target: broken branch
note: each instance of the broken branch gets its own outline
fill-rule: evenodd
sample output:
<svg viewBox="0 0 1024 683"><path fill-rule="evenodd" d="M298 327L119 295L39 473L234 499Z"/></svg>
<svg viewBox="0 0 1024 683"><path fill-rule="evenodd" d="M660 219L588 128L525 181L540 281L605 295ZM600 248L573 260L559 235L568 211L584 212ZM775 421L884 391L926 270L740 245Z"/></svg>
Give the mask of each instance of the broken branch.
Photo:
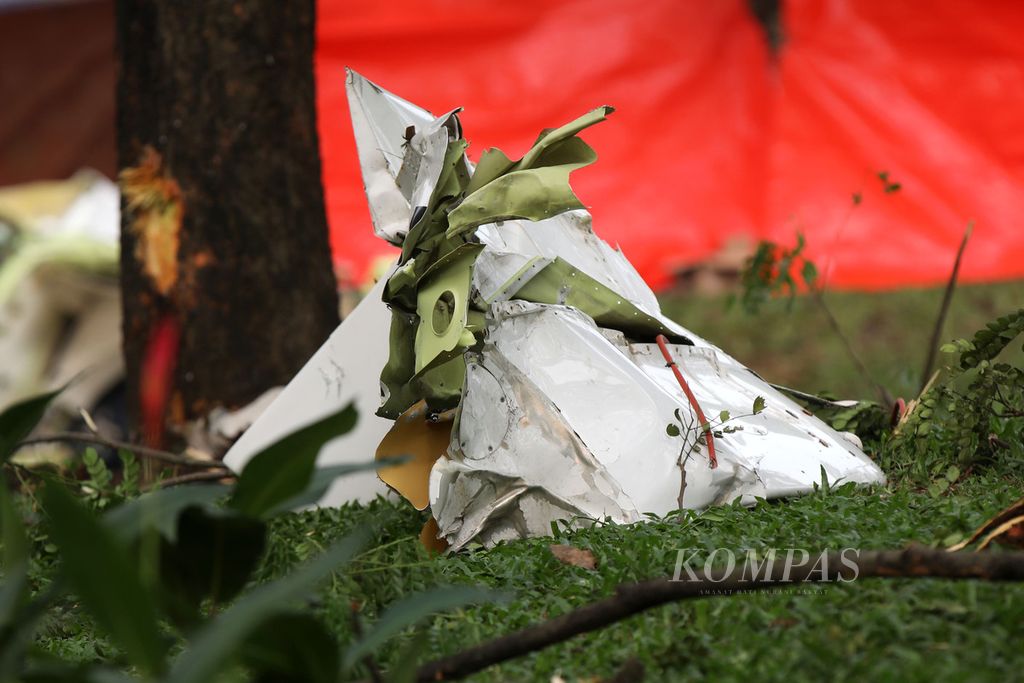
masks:
<svg viewBox="0 0 1024 683"><path fill-rule="evenodd" d="M612 596L583 606L555 618L480 644L463 651L421 666L416 679L421 682L458 679L499 663L542 649L580 634L601 628L651 608L671 602L732 593L742 593L787 587L803 583L827 583L868 578L922 578L975 579L994 581L1024 581L1024 552L986 553L948 553L944 550L912 546L902 550L891 550L858 552L856 562L851 564L849 554L827 553L825 562L797 567L784 561L773 561L760 568L761 576L744 580L745 569L740 562L730 573L718 568L706 574L695 570L696 580L673 581L666 577L638 583L621 585Z"/></svg>
<svg viewBox="0 0 1024 683"><path fill-rule="evenodd" d="M922 387L919 393L923 394L936 359L940 339L958 278L958 274L965 249L973 230L973 221L968 223L958 249L952 270L950 275L928 347L924 366L921 376Z"/></svg>
<svg viewBox="0 0 1024 683"><path fill-rule="evenodd" d="M209 469L226 469L224 465L217 461L198 459L157 449L111 439L98 434L74 432L61 432L54 434L30 438L20 442L19 446L24 446L55 442L84 443L104 446L109 448L126 450L131 452L137 456L162 461L170 464Z"/></svg>
<svg viewBox="0 0 1024 683"><path fill-rule="evenodd" d="M194 472L157 481L151 486L150 490L162 488L168 488L184 484L208 481L218 481L222 479L235 477L234 473L226 468L216 470L212 469L199 472Z"/></svg>

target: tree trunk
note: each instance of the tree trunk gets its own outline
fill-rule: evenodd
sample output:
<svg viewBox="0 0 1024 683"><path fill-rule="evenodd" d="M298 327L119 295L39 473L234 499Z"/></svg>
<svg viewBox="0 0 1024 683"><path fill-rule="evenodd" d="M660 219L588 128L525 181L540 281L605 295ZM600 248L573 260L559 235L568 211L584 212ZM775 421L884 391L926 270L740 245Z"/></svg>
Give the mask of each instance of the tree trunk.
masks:
<svg viewBox="0 0 1024 683"><path fill-rule="evenodd" d="M338 324L338 301L328 245L316 127L313 63L315 0L191 3L174 0L119 0L116 11L118 63L118 152L122 187L121 258L127 391L130 419L158 446L165 428L182 435L183 426L219 406L237 409L272 386L286 383Z"/></svg>

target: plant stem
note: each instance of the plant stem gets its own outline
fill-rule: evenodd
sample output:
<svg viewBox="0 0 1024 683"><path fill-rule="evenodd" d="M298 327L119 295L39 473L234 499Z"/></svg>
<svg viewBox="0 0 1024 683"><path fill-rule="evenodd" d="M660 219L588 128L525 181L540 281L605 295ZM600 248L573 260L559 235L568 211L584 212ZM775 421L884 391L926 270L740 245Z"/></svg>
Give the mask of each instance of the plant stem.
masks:
<svg viewBox="0 0 1024 683"><path fill-rule="evenodd" d="M226 468L218 470L211 469L199 472L194 472L173 477L155 482L150 486L149 490L153 490L163 488L167 488L184 484L206 481L216 481L226 478L234 478L235 474Z"/></svg>
<svg viewBox="0 0 1024 683"><path fill-rule="evenodd" d="M880 398L883 405L887 408L893 404L894 399L887 389L875 380L852 346L849 340L843 332L838 322L824 298L823 292L817 288L812 288L811 292L816 302L824 313L829 324L833 331L839 338L846 352L867 382L874 386Z"/></svg>
<svg viewBox="0 0 1024 683"><path fill-rule="evenodd" d="M934 365L941 335L957 282L958 274L965 249L973 230L973 221L970 221L966 228L955 259L953 267L944 294L940 308L927 349L927 354L921 376L921 388L919 393L923 393Z"/></svg>

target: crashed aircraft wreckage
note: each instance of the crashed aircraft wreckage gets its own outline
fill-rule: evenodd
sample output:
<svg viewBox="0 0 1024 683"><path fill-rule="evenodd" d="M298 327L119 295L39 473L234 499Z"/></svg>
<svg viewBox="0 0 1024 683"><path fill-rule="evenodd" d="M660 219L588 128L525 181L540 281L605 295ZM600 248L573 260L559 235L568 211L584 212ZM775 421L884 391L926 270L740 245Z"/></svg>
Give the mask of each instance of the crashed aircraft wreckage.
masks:
<svg viewBox="0 0 1024 683"><path fill-rule="evenodd" d="M484 151L475 167L469 161L457 109L437 118L350 71L347 86L360 161L376 234L402 249L396 265L228 454L226 462L237 470L265 444L355 399L360 412L360 427L324 447L319 465L361 461L374 449L378 457L410 453L412 461L379 471L385 483L434 518L428 529L451 548L549 533L554 519L641 521L645 514L805 493L822 480L865 483L884 482L883 473L861 450L855 436L834 431L721 350L662 315L656 297L623 255L592 233L590 216L568 185L571 171L596 161L596 154L577 134L613 113L603 106L561 127L544 131L521 159L513 160L496 148ZM369 474L329 492L322 505L369 498L384 490Z"/></svg>

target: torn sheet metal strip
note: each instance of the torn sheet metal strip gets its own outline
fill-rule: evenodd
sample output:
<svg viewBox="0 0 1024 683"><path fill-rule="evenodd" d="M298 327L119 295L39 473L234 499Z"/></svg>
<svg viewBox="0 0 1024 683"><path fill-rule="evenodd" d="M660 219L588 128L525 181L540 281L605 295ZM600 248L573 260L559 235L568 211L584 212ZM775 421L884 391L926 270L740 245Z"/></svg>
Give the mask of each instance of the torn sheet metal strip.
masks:
<svg viewBox="0 0 1024 683"><path fill-rule="evenodd" d="M399 173L404 155L402 133L410 126L426 127L435 119L430 113L380 88L355 72L347 71L346 87L358 155L362 171L363 180L375 233L389 243L400 246L408 232L412 211L409 200L398 189L395 180Z"/></svg>
<svg viewBox="0 0 1024 683"><path fill-rule="evenodd" d="M639 275L618 251L612 249L593 233L590 214L585 210L567 212L538 222L515 220L489 224L476 228L475 238L487 247L477 264L482 276L474 281L486 301L493 301L492 288L485 284L485 276L496 282L505 282L528 262L540 258L550 261L561 258L650 314L661 315L656 297Z"/></svg>

